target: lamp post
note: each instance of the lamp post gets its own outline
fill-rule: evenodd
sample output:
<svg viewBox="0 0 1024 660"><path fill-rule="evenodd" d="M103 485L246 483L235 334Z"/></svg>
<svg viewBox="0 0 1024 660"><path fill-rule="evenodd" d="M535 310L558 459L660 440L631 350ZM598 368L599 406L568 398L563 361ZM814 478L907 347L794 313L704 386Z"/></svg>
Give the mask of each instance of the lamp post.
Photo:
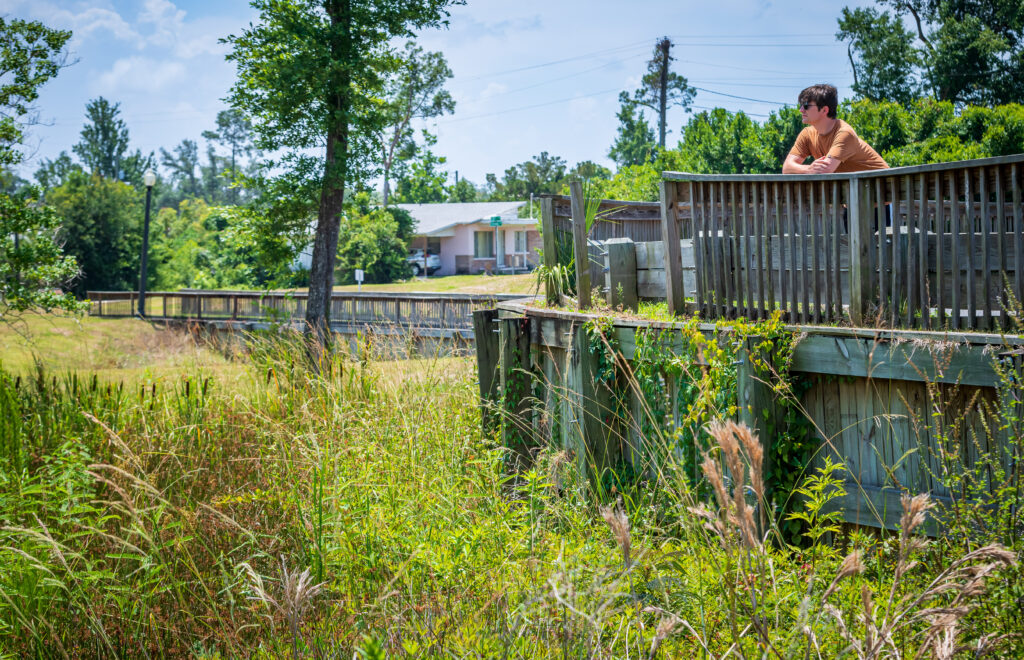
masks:
<svg viewBox="0 0 1024 660"><path fill-rule="evenodd" d="M156 173L151 169L147 169L143 176L143 181L146 188L146 204L142 246L140 262L140 278L139 287L138 310L139 317L146 317L145 306L146 282L147 274L148 238L150 222L150 209L152 188L156 181Z"/></svg>

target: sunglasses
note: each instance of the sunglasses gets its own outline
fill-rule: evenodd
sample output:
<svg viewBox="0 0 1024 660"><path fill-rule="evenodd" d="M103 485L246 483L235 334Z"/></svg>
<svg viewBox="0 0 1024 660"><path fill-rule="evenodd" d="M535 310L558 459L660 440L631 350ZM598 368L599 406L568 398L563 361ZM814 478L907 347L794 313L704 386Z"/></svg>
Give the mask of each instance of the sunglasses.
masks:
<svg viewBox="0 0 1024 660"><path fill-rule="evenodd" d="M811 107L820 107L816 104L812 103L802 103L797 106L802 110L807 110Z"/></svg>

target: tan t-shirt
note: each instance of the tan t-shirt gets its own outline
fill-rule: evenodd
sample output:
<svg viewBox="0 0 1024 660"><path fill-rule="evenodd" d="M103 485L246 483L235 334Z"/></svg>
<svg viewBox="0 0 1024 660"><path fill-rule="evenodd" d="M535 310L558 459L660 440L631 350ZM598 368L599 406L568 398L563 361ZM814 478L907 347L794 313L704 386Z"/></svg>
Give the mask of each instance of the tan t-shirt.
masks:
<svg viewBox="0 0 1024 660"><path fill-rule="evenodd" d="M829 155L841 162L835 172L844 173L871 170L886 169L890 167L872 147L859 137L851 126L842 120L837 120L832 130L826 134L820 134L813 126L808 126L800 132L789 154L798 156L803 161L809 155L816 159Z"/></svg>

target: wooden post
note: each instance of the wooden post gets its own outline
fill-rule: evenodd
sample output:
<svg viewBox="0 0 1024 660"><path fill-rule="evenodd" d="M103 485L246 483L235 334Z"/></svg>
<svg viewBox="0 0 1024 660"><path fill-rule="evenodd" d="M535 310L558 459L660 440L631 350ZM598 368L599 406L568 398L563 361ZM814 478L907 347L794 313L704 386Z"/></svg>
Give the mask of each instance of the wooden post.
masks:
<svg viewBox="0 0 1024 660"><path fill-rule="evenodd" d="M533 449L535 445L533 430L532 409L530 403L532 391L529 320L524 317L499 319L500 389L497 395L500 401L499 420L502 445L511 450L509 467L511 472L518 472L530 466L533 459Z"/></svg>
<svg viewBox="0 0 1024 660"><path fill-rule="evenodd" d="M737 386L738 420L747 426L757 435L764 450L763 473L765 477L766 489L770 487L768 477L773 467L770 461L771 452L769 450L774 439L770 435L778 418L774 392L769 384L773 374L757 369L751 358L760 339L755 336L746 336L739 350L739 361L737 367ZM766 499L770 501L771 493L766 491ZM769 356L761 356L762 360Z"/></svg>
<svg viewBox="0 0 1024 660"><path fill-rule="evenodd" d="M662 181L660 185L661 189L661 209L662 239L664 243L666 296L668 306L670 314L682 314L685 308L685 297L684 293L680 239L676 212L677 200L677 183L673 181ZM695 248L700 242L695 230L694 241Z"/></svg>
<svg viewBox="0 0 1024 660"><path fill-rule="evenodd" d="M551 272L558 266L558 256L557 237L555 232L553 202L552 198L541 198L541 214L543 249L544 266ZM560 306L562 302L559 288L553 285L549 277L545 289L547 304L553 306Z"/></svg>
<svg viewBox="0 0 1024 660"><path fill-rule="evenodd" d="M620 307L625 310L636 311L638 307L636 257L634 242L629 238L613 238L605 240L606 254L605 260L606 268L607 301L612 308Z"/></svg>
<svg viewBox="0 0 1024 660"><path fill-rule="evenodd" d="M588 474L592 484L598 484L604 471L616 467L623 457L618 427L613 414L615 408L610 389L598 380L598 353L592 352L588 331L586 325L578 325L572 332L567 387L573 421L569 431L576 441L576 446L572 448L581 474Z"/></svg>
<svg viewBox="0 0 1024 660"><path fill-rule="evenodd" d="M585 201L583 195L582 182L576 181L570 183L574 256L576 268L576 285L579 310L588 309L591 305L591 291L589 253L587 245L586 216Z"/></svg>
<svg viewBox="0 0 1024 660"><path fill-rule="evenodd" d="M853 325L862 326L869 324L871 281L872 277L869 251L871 247L873 211L870 193L870 180L865 179L849 178L848 211L850 215L849 229L850 265L850 316ZM883 231L884 218L880 216L884 212L879 204L879 231Z"/></svg>
<svg viewBox="0 0 1024 660"><path fill-rule="evenodd" d="M499 359L499 346L497 317L497 310L493 309L475 310L472 315L478 370L482 425L485 433L491 433L496 427L495 407L497 404L499 379L498 375Z"/></svg>

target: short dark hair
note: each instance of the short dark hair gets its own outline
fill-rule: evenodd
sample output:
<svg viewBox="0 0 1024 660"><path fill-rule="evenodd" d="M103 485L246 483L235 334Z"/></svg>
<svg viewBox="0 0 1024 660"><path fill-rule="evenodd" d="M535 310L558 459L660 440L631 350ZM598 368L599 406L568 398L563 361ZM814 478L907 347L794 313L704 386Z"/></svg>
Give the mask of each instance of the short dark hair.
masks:
<svg viewBox="0 0 1024 660"><path fill-rule="evenodd" d="M819 107L828 107L828 118L836 118L836 110L838 102L838 95L836 87L829 84L817 84L806 88L800 92L798 99L798 104L811 103Z"/></svg>

